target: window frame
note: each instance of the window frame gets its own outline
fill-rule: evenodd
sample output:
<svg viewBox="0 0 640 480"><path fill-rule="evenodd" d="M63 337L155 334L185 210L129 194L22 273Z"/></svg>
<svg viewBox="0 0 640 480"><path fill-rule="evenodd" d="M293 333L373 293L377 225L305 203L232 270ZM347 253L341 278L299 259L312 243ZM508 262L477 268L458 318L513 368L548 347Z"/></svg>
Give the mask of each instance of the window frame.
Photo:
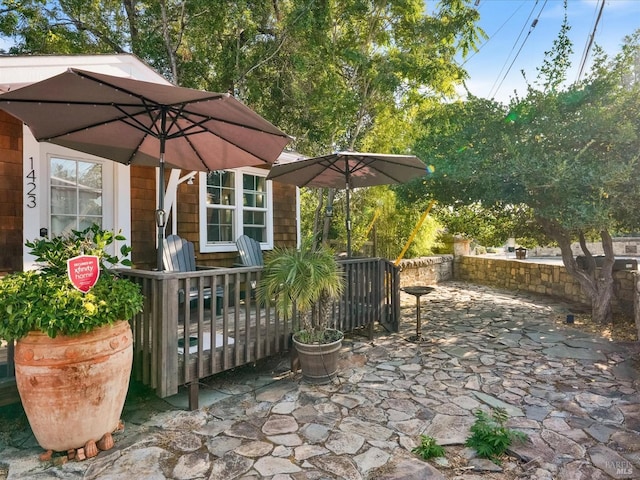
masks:
<svg viewBox="0 0 640 480"><path fill-rule="evenodd" d="M234 190L235 196L234 223L235 239L230 242L211 244L207 243L207 205L206 201L207 189L207 172L199 172L199 253L236 252L237 248L235 240L244 233L243 214L244 210L255 211L255 207L245 207L243 203L243 179L244 175L259 176L264 178L268 175L268 170L252 167L235 168L226 170L234 172ZM260 243L261 249L268 250L273 249L273 192L272 181L265 178L266 197L266 241Z"/></svg>
<svg viewBox="0 0 640 480"><path fill-rule="evenodd" d="M110 172L105 169L105 162L73 156L48 153L47 156L48 182L48 210L47 214L48 220L48 231L49 235L57 235L69 233L71 229L76 230L81 230L85 227L78 225L78 220L82 217L100 219L99 225L103 228L106 220L105 215L105 204L104 199L108 196L105 191L105 180L109 180ZM66 187L60 184L54 184L52 164L54 160L66 162L72 162L75 166L75 184ZM100 166L100 188L82 188L78 183L78 168L80 163L85 164L91 164ZM54 212L54 190L74 192L76 213L60 212ZM98 192L100 195L100 215L81 215L80 212L82 202L80 196L83 191L90 192ZM54 217L69 218L75 218L75 225L59 233L53 232L54 221Z"/></svg>

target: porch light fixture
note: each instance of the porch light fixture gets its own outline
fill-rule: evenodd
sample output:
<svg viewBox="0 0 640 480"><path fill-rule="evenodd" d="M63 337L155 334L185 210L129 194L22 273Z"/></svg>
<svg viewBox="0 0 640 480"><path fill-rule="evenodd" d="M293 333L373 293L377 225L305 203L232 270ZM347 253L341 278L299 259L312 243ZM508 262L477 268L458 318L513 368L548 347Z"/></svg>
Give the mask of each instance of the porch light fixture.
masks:
<svg viewBox="0 0 640 480"><path fill-rule="evenodd" d="M157 209L155 213L156 215L156 223L158 228L164 228L166 224L166 211L162 209Z"/></svg>

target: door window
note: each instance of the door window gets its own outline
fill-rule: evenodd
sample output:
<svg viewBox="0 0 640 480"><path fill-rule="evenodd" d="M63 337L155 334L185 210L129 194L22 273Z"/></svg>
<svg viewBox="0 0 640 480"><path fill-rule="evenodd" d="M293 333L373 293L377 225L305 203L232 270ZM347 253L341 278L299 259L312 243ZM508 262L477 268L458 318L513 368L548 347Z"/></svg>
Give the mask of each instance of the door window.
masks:
<svg viewBox="0 0 640 480"><path fill-rule="evenodd" d="M55 236L70 232L72 230L82 230L95 223L103 227L103 165L99 163L58 157L50 157L50 215L51 234Z"/></svg>

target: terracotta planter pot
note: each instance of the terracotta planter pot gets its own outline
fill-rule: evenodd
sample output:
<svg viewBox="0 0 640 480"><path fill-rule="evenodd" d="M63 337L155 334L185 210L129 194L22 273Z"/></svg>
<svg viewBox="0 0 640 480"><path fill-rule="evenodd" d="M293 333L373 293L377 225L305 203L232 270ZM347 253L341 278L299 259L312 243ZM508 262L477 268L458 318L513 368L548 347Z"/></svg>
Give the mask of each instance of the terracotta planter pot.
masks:
<svg viewBox="0 0 640 480"><path fill-rule="evenodd" d="M297 351L304 379L311 383L318 384L323 384L330 383L337 374L339 354L342 344L343 337L341 333L339 340L326 344L308 344L297 341L294 334L293 342Z"/></svg>
<svg viewBox="0 0 640 480"><path fill-rule="evenodd" d="M15 376L22 403L33 432L40 446L46 450L61 451L82 447L90 440L97 441L106 433L111 433L117 428L125 401L132 366L133 348L132 333L128 322L120 321L115 324L98 328L89 333L76 336L57 336L55 340L40 332L32 332L17 342L15 352Z"/></svg>

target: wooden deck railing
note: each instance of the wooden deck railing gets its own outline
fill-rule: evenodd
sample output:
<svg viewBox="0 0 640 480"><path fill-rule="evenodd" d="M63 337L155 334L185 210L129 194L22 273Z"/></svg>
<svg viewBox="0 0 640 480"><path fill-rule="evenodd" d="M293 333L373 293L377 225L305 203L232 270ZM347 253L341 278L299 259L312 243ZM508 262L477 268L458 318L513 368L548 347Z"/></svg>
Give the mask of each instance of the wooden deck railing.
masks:
<svg viewBox="0 0 640 480"><path fill-rule="evenodd" d="M288 350L292 326L291 321L279 317L271 306L257 304L255 297L255 286L261 279L262 267L240 267L200 270L193 272L159 272L131 269L122 271L122 275L140 284L145 298L144 311L131 320L134 339L134 361L132 378L154 389L158 396L165 397L177 393L180 386L190 385L190 408L197 408L197 386L200 379ZM345 270L347 286L343 297L332 305L334 327L346 332L358 329L372 335L375 322L380 322L389 330L397 331L399 315L399 272L392 264L383 259L359 258L340 261ZM4 348L6 362L2 364L2 349L0 349L0 403L10 403L10 397L2 397L2 382L11 382L13 375L13 351ZM15 393L15 381L5 391Z"/></svg>

